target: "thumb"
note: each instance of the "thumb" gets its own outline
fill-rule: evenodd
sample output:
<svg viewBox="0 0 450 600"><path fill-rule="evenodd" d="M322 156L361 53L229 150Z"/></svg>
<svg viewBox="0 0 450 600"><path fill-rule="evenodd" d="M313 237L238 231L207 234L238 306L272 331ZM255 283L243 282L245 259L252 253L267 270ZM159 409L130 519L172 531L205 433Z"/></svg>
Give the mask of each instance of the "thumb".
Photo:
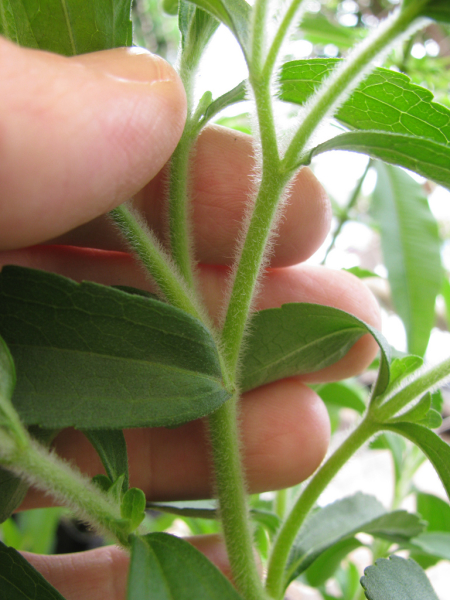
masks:
<svg viewBox="0 0 450 600"><path fill-rule="evenodd" d="M35 244L57 236L110 210L137 192L160 170L175 148L184 126L186 103L183 87L175 71L162 59L142 49L123 48L68 58L45 52L21 48L0 37L0 249L10 249Z"/></svg>

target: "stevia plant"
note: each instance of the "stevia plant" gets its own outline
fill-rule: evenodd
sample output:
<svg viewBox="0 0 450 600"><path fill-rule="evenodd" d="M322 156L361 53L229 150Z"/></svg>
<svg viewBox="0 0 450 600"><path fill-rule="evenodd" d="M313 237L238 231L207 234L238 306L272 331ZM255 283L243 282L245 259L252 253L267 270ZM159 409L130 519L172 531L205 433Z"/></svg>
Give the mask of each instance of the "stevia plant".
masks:
<svg viewBox="0 0 450 600"><path fill-rule="evenodd" d="M295 0L282 4L259 0L251 7L243 0L180 0L176 9L182 38L178 69L187 92L188 114L183 135L171 160L168 197L170 251L164 250L153 233L145 228L129 203L110 212L132 251L154 280L157 296L133 289L108 287L86 282L79 284L54 274L12 266L5 267L0 274L0 460L0 513L4 521L20 503L30 482L47 491L81 518L131 553L127 598L137 600L146 598L280 600L290 582L304 574L320 585L326 572L360 543L354 535L363 531L386 543L375 565L368 568L360 584L369 600L385 600L387 590L400 598L430 600L436 597L419 563L398 557L384 558L392 545L431 555L437 549L419 517L398 509L388 512L372 497L360 494L316 510L318 497L350 457L369 440L384 432L383 444L390 446L398 468L396 483L400 488L408 456L395 454L394 433L417 445L433 465L450 495L450 447L432 430L440 426L439 397L435 392L450 373L450 359L428 368L414 354L391 362L389 346L381 334L352 315L331 307L296 303L252 313L252 301L285 191L296 172L320 154L338 149L362 153L379 160L379 180L393 190L391 201L398 201L410 183L401 166L450 189L449 109L433 101L432 95L400 73L377 67L396 44L406 40L433 20L450 23L450 6L447 0L405 0L343 60L321 59L281 62L283 44L304 15L305 1ZM380 346L379 372L357 427L311 478L289 511L279 510L277 514L248 509L239 449L237 405L241 393L288 376L314 372L337 361L365 333L370 333ZM191 153L201 129L224 108L246 98L252 99L257 127L257 190L232 273L226 311L219 327L211 322L198 289L192 251L188 185ZM174 426L208 415L218 507L158 506L181 515L220 518L236 588L196 550L181 539L162 533L144 532L146 500L143 491L129 487L124 428ZM105 2L0 0L0 33L21 45L72 55L132 44L131 0ZM196 106L194 98L196 68L219 23L225 24L237 39L248 67L249 79L215 100L207 91ZM58 430L71 426L82 430L99 453L107 474L88 480L46 449ZM56 599L62 597L14 550L2 544L0 554L2 595ZM274 106L279 100L302 105L301 120L290 135L278 135ZM252 520L259 520L269 533L270 547L264 582L254 561ZM345 130L327 141L314 146L317 129L334 117ZM410 345L423 353L424 334ZM380 113L393 115L392 119L380 119ZM387 210L380 199L377 210Z"/></svg>

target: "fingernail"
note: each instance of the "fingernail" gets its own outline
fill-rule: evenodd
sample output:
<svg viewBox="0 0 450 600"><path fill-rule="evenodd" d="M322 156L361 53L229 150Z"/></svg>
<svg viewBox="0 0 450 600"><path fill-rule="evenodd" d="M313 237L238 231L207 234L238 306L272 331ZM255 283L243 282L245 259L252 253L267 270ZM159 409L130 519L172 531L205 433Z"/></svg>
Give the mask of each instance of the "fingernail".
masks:
<svg viewBox="0 0 450 600"><path fill-rule="evenodd" d="M78 56L72 59L81 63L90 68L100 71L116 80L133 83L138 83L149 84L167 81L174 81L178 77L173 67L162 58L140 47L132 47L128 48L120 48Z"/></svg>

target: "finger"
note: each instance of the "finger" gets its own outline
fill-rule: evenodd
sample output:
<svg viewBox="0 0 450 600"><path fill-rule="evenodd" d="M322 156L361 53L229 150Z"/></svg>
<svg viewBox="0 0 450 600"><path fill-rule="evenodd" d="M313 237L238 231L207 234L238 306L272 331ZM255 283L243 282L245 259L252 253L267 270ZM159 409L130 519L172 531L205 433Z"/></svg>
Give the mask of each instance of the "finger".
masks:
<svg viewBox="0 0 450 600"><path fill-rule="evenodd" d="M305 479L319 466L327 450L329 438L329 423L326 409L318 396L297 378L291 378L261 387L244 395L241 404L243 459L250 492L254 493L294 486ZM129 458L130 485L141 488L149 499L155 500L206 498L213 496L214 488L207 433L205 420L198 420L174 429L158 428L125 430ZM55 447L58 454L76 465L83 472L93 476L104 471L93 447L79 431L69 429L61 433L55 440ZM23 505L23 509L50 504L48 497L31 490Z"/></svg>
<svg viewBox="0 0 450 600"><path fill-rule="evenodd" d="M348 273L310 265L301 265L296 267L269 270L263 278L255 308L262 309L277 307L290 302L307 302L335 307L354 315L375 328L381 329L381 319L378 305L373 295L361 280ZM106 285L125 285L154 291L149 281L145 279L143 272L130 255L123 253L60 247L37 247L25 250L0 253L0 264L17 264L55 272L79 281L85 279ZM302 378L309 382L324 382L342 379L356 375L364 370L372 361L379 348L371 336L365 335L355 344L344 357L333 365ZM199 271L203 297L211 315L216 316L221 314L223 300L226 295L228 271L223 268L208 267L204 266Z"/></svg>
<svg viewBox="0 0 450 600"><path fill-rule="evenodd" d="M214 125L204 130L199 139L195 156L193 176L193 227L195 251L198 261L207 264L230 264L234 255L236 242L252 191L252 181L255 164L251 136ZM278 267L296 264L309 258L322 244L330 228L331 210L329 201L323 188L308 168L304 168L295 177L283 210L271 259L271 266ZM53 242L105 249L124 250L126 245L118 238L116 230L106 218L101 218L57 239ZM164 207L166 171L157 176L135 199L135 204L142 212L153 229L160 233L166 228Z"/></svg>
<svg viewBox="0 0 450 600"><path fill-rule="evenodd" d="M89 221L121 203L142 188L161 168L174 150L183 129L185 116L185 97L182 85L174 70L162 59L140 49L117 49L70 59L49 53L20 48L0 37L0 66L2 73L0 84L0 215L0 236L2 248L20 247L44 241Z"/></svg>
<svg viewBox="0 0 450 600"><path fill-rule="evenodd" d="M43 575L45 579L61 593L66 600L125 600L128 574L129 558L125 552L116 546L109 546L73 554L46 556L24 552L23 556ZM215 535L184 538L204 554L226 575L231 575L224 545L220 537Z"/></svg>

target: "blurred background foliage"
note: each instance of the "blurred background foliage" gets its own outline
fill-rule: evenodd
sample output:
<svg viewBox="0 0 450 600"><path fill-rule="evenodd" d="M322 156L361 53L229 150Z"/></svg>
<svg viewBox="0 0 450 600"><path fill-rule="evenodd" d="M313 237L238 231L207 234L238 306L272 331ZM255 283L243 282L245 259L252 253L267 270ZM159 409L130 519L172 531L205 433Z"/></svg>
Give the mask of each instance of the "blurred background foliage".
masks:
<svg viewBox="0 0 450 600"><path fill-rule="evenodd" d="M337 152L318 159L312 166L331 198L334 213L333 228L324 245L310 261L336 268L346 268L368 283L383 308L384 332L400 357L406 351L434 360L450 354L449 316L450 312L450 192L397 168L381 165L364 157ZM386 483L385 467L390 464L391 481L382 485L389 491L380 495L392 510L404 505L417 511L427 524L424 532L407 544L382 541L367 536L349 539L327 555L327 564L313 564L300 578L300 585L314 586L317 599L361 600L364 596L359 585L362 548L365 564L399 549L409 552L425 569L450 559L450 508L438 483L416 479L426 459L419 450L393 434L385 434L375 441L360 460L368 465L367 454L383 455L377 467ZM286 56L288 60L322 57L344 58L354 44L364 38L397 3L393 0L310 0L302 26L294 31ZM105 543L71 518L67 511L59 508L48 508L19 513L0 526L0 538L7 544L21 550L43 553L80 551ZM450 107L450 27L433 24L390 53L384 66L405 73L414 83L430 90L437 102ZM135 0L133 7L134 34L136 43L176 63L179 35L176 16L164 12L161 0ZM364 411L375 370L369 371L359 378L315 387L328 408L335 444ZM299 490L299 486L293 489L253 496L251 502L255 523L255 543L264 565L275 529L274 523L285 514ZM166 513L152 507L148 512L146 524L149 531L167 531L182 535L217 533L217 520ZM250 120L245 103L218 117L217 123L250 133ZM450 429L450 402L445 389L443 395L433 400L445 419L439 430L444 439ZM323 500L326 505L343 494L338 482ZM449 600L440 587L440 600ZM368 477L378 482L376 473L369 472ZM292 114L287 111L287 120L297 113L292 106ZM362 476L361 489L367 489L367 483ZM298 598L296 590L292 589L290 598ZM201 505L190 503L194 510Z"/></svg>

